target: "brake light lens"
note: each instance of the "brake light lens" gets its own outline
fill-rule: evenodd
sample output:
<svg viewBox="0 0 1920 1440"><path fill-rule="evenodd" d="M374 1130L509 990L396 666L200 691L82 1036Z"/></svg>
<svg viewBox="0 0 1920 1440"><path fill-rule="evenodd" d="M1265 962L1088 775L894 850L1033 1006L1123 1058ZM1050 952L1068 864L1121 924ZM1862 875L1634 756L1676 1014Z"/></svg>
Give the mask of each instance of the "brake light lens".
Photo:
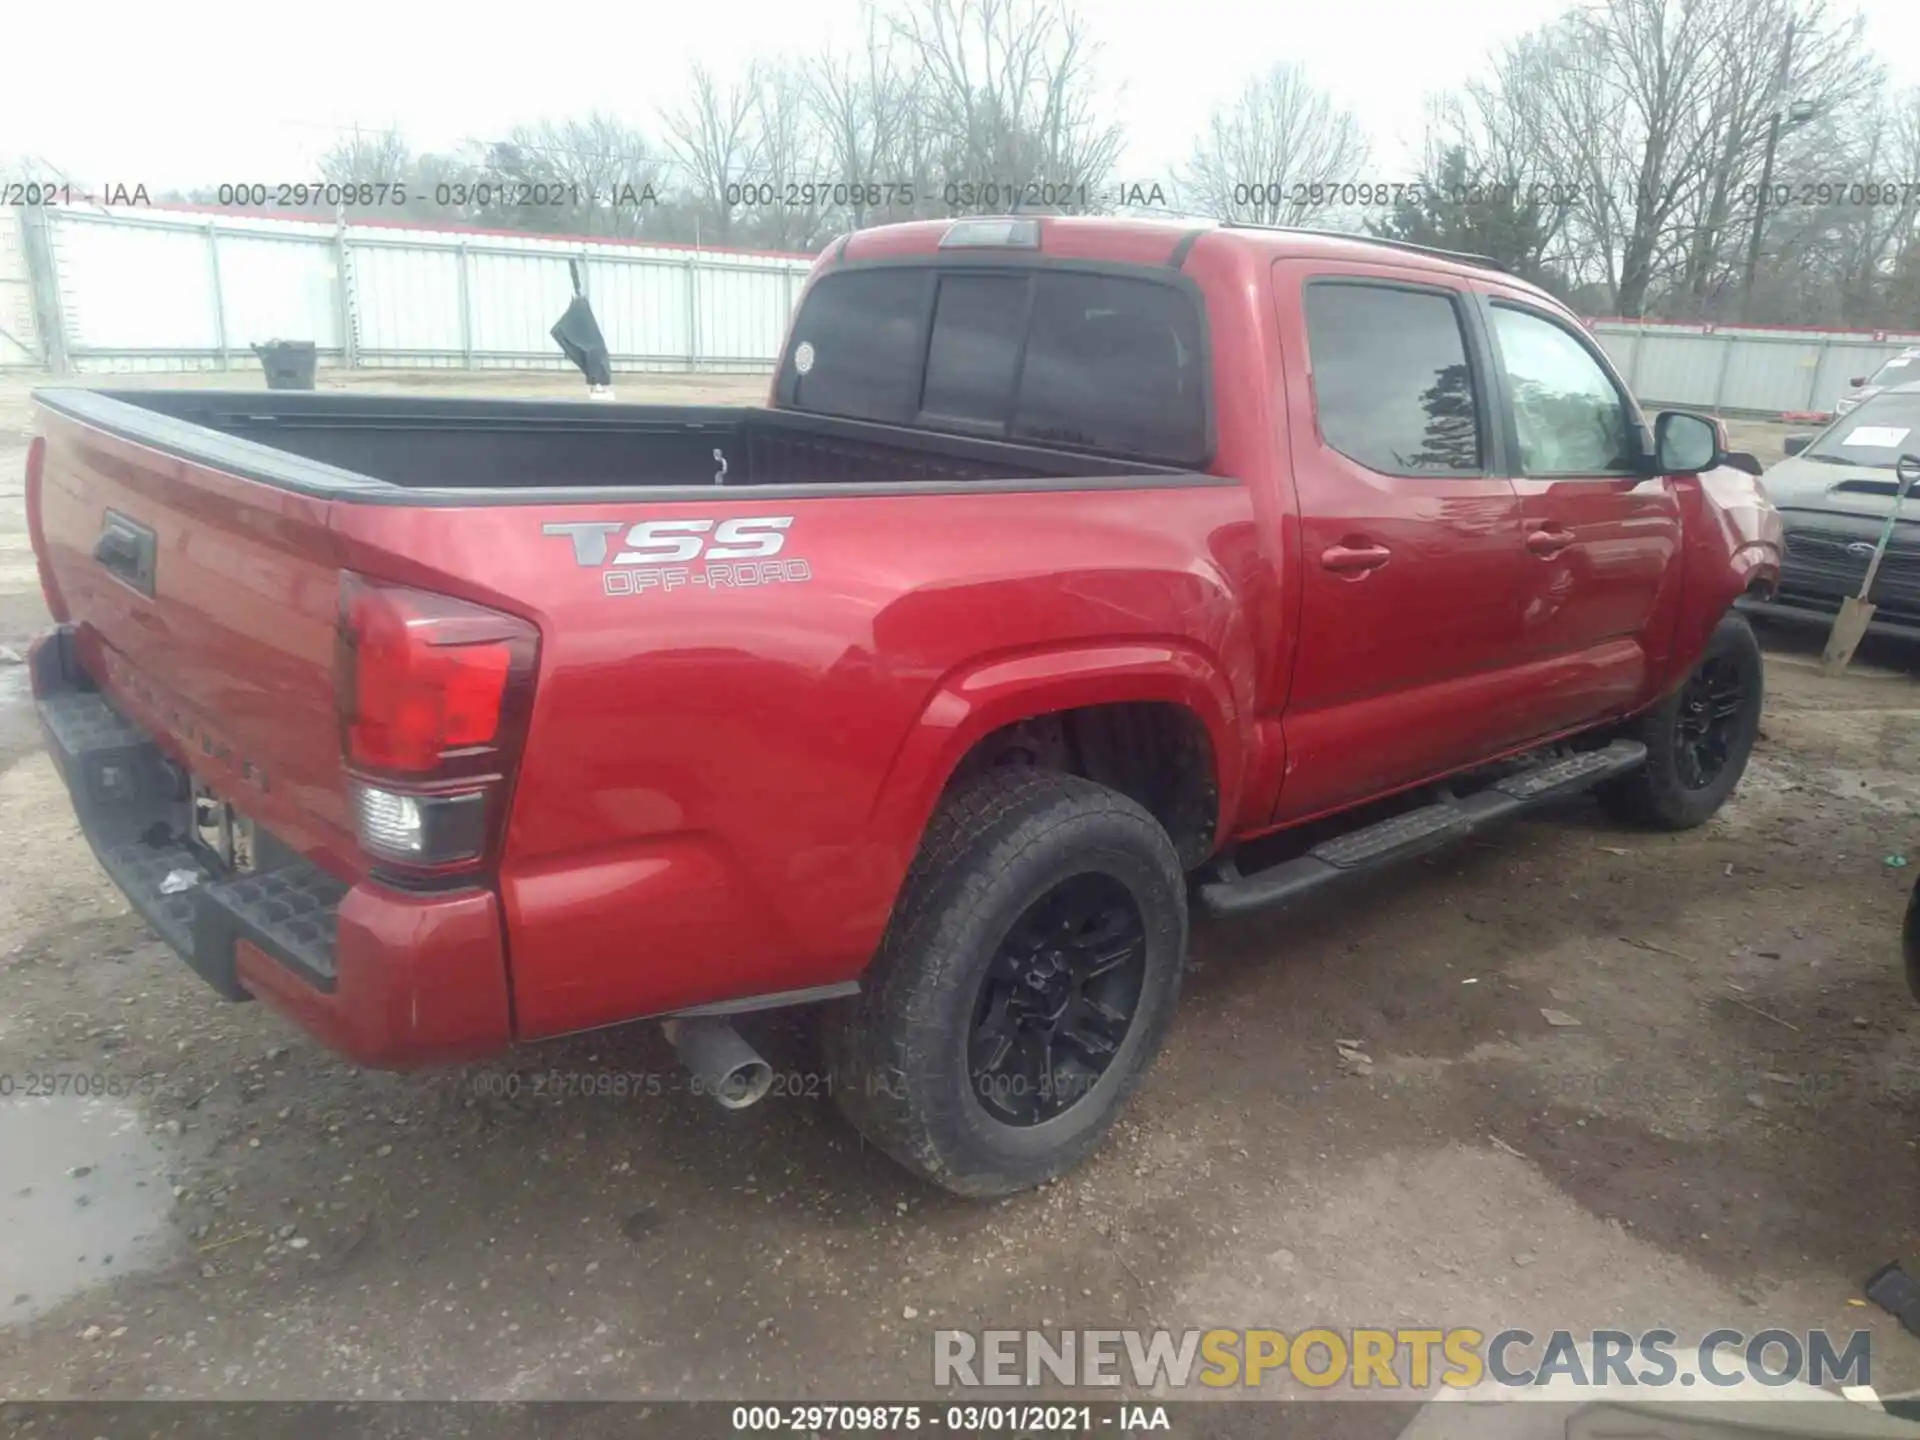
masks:
<svg viewBox="0 0 1920 1440"><path fill-rule="evenodd" d="M522 750L536 668L538 631L525 620L454 598L346 573L342 578L336 654L336 688L343 747L360 845L372 858L404 873L435 874L483 863L498 836L506 794Z"/></svg>

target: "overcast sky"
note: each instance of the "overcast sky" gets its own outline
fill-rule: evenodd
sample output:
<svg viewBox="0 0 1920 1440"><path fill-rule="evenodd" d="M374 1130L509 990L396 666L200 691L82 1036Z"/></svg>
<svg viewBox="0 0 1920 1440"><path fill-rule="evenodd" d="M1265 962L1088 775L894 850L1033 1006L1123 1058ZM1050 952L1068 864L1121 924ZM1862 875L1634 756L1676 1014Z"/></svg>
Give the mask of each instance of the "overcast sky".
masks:
<svg viewBox="0 0 1920 1440"><path fill-rule="evenodd" d="M340 0L311 3L52 4L52 0L18 0L7 26L11 62L0 88L0 159L36 155L86 180L161 187L312 179L316 159L351 127L398 127L418 151L502 136L517 122L603 108L659 136L658 108L676 99L691 61L730 69L754 49L806 51L858 39L858 0L687 0L450 6ZM1160 180L1183 158L1211 106L1269 63L1294 60L1360 119L1375 141L1376 162L1394 178L1418 152L1425 95L1456 85L1476 71L1488 49L1566 9L1565 0L1345 0L1308 4L1293 0L1109 0L1082 6L1102 44L1101 69L1129 138L1121 179ZM1900 85L1920 85L1920 0L1859 0L1870 43Z"/></svg>

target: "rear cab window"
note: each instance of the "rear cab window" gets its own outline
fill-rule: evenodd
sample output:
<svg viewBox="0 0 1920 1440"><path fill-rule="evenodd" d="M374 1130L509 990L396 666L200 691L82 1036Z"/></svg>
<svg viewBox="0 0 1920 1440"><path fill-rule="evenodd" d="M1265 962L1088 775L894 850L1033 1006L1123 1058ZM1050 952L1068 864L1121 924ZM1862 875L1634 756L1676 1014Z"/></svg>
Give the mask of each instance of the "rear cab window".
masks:
<svg viewBox="0 0 1920 1440"><path fill-rule="evenodd" d="M822 276L810 291L794 324L776 392L782 408L1086 451L1126 459L1204 468L1212 454L1207 334L1201 299L1182 277L1120 274L1062 263L1000 268L922 263L857 266Z"/></svg>
<svg viewBox="0 0 1920 1440"><path fill-rule="evenodd" d="M1486 469L1485 407L1472 363L1460 308L1465 299L1455 293L1363 278L1315 278L1302 290L1317 419L1324 443L1376 473L1406 477L1479 477Z"/></svg>

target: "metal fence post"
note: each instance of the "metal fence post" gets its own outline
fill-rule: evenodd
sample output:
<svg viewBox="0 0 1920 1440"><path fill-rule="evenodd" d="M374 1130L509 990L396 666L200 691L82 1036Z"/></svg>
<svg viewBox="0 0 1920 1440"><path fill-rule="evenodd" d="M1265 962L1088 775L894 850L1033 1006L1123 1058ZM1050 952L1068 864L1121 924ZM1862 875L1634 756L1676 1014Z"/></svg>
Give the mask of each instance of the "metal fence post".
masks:
<svg viewBox="0 0 1920 1440"><path fill-rule="evenodd" d="M342 220L337 226L333 239L335 278L335 292L336 323L340 334L343 366L348 369L356 368L358 361L356 322L357 307L354 294L350 255L345 224Z"/></svg>
<svg viewBox="0 0 1920 1440"><path fill-rule="evenodd" d="M467 242L461 241L457 248L457 276L458 328L463 367L473 369L473 340L471 302L470 257Z"/></svg>
<svg viewBox="0 0 1920 1440"><path fill-rule="evenodd" d="M1711 409L1716 414L1721 410L1724 400L1724 391L1734 347L1738 342L1728 336L1716 335L1719 347L1719 361L1716 371Z"/></svg>
<svg viewBox="0 0 1920 1440"><path fill-rule="evenodd" d="M29 296L42 355L48 368L54 375L70 373L71 362L52 234L54 212L42 206L25 206L18 209L29 288Z"/></svg>
<svg viewBox="0 0 1920 1440"><path fill-rule="evenodd" d="M687 359L687 367L690 372L698 370L701 352L697 253L687 261L687 308L689 353Z"/></svg>
<svg viewBox="0 0 1920 1440"><path fill-rule="evenodd" d="M1820 341L1815 363L1810 369L1807 393L1802 409L1809 412L1815 411L1819 383L1832 347L1831 337L1823 337Z"/></svg>
<svg viewBox="0 0 1920 1440"><path fill-rule="evenodd" d="M231 369L231 358L226 321L216 228L213 222L208 222L204 228L207 250L217 345L223 370Z"/></svg>
<svg viewBox="0 0 1920 1440"><path fill-rule="evenodd" d="M1634 329L1627 335L1627 360L1623 367L1629 388L1638 396L1641 392L1639 371L1641 358L1643 331Z"/></svg>

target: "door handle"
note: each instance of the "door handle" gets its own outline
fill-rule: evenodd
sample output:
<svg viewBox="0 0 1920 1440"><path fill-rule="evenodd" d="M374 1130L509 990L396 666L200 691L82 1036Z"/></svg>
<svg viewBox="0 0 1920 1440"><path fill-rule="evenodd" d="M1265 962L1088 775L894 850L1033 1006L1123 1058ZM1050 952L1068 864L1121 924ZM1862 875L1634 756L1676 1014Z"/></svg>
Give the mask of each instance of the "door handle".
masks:
<svg viewBox="0 0 1920 1440"><path fill-rule="evenodd" d="M1358 578L1386 564L1390 558L1391 551L1382 545L1368 543L1357 545L1338 544L1324 550L1320 560L1324 568L1351 578Z"/></svg>
<svg viewBox="0 0 1920 1440"><path fill-rule="evenodd" d="M1526 539L1527 548L1534 554L1543 558L1551 558L1573 544L1575 537L1571 531L1555 527L1548 527L1531 532Z"/></svg>

